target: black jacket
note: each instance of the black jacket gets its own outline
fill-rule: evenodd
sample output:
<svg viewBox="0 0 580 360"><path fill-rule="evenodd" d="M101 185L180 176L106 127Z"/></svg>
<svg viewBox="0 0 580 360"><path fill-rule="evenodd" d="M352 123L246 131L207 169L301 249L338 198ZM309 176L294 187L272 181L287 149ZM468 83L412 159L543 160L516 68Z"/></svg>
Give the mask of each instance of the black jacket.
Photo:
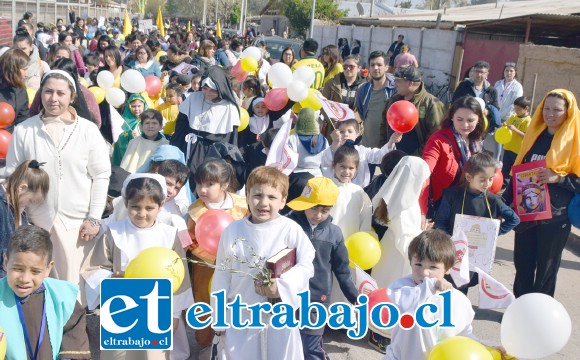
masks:
<svg viewBox="0 0 580 360"><path fill-rule="evenodd" d="M356 303L358 292L352 279L350 271L348 254L340 228L332 223L332 217L330 216L313 230L312 229L303 211L293 211L287 216L300 225L308 236L316 252L313 262L314 268L314 275L310 280L310 301L329 304L332 287L332 278L333 272L336 277L343 293L349 302Z"/></svg>
<svg viewBox="0 0 580 360"><path fill-rule="evenodd" d="M473 88L473 79L467 78L460 83L455 90L452 97L452 102L460 98L465 96L469 96L476 97L476 94ZM484 95L483 99L486 105L492 105L499 109L498 98L497 90L486 80L484 87Z"/></svg>
<svg viewBox="0 0 580 360"><path fill-rule="evenodd" d="M26 120L30 117L29 114L29 102L28 95L26 89L22 88L18 88L5 86L0 83L0 102L6 102L14 108L16 116L14 122L4 129L12 134L14 126Z"/></svg>

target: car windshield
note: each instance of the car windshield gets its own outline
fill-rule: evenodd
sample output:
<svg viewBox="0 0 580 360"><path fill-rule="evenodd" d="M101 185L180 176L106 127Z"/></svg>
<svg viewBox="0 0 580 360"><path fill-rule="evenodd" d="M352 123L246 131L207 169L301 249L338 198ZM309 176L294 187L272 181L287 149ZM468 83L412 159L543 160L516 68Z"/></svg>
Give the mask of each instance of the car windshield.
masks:
<svg viewBox="0 0 580 360"><path fill-rule="evenodd" d="M295 54L299 57L301 43L297 41L291 41L280 39L275 38L277 37L267 37L263 39L265 41L267 49L273 62L278 62L284 49L291 45L294 50ZM262 40L261 38L257 40Z"/></svg>

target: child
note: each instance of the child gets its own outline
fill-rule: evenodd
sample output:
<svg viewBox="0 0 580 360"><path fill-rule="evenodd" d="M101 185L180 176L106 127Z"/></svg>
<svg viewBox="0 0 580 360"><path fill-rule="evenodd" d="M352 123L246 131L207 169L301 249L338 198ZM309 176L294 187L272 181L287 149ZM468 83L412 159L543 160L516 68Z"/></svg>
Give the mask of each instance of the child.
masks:
<svg viewBox="0 0 580 360"><path fill-rule="evenodd" d="M140 94L132 94L129 98L125 107L123 115L123 123L121 127L124 132L120 135L115 143L111 161L112 165L119 166L123 158L129 142L133 139L141 135L140 120L141 115L148 107L144 97Z"/></svg>
<svg viewBox="0 0 580 360"><path fill-rule="evenodd" d="M191 78L187 75L183 74L179 74L177 77L175 82L179 85L182 91L182 100L185 100L189 94L189 90L191 86Z"/></svg>
<svg viewBox="0 0 580 360"><path fill-rule="evenodd" d="M178 195L188 179L189 173L188 167L178 160L168 160L156 163L155 169L151 168L149 172L161 174L165 179L167 190L167 197L164 204L164 211L182 218L187 210L187 206L184 210L181 205L176 202L176 196Z"/></svg>
<svg viewBox="0 0 580 360"><path fill-rule="evenodd" d="M315 177L322 177L321 163L324 152L328 147L328 143L326 139L320 132L320 125L315 111L309 108L302 108L298 114L298 118L295 129L295 134L290 135L288 139L288 144L294 151L298 153L298 163L292 174L303 172L309 172Z"/></svg>
<svg viewBox="0 0 580 360"><path fill-rule="evenodd" d="M8 247L9 240L16 229L23 225L28 224L28 219L24 210L30 204L43 202L49 190L49 179L48 175L44 170L40 168L41 164L35 160L27 160L18 166L5 183L0 185L0 279L7 275L4 268L4 255Z"/></svg>
<svg viewBox="0 0 580 360"><path fill-rule="evenodd" d="M368 164L379 164L386 153L394 149L396 144L402 139L402 133L394 132L387 143L381 148L370 148L360 145L354 145L359 154L359 158L358 169L355 177L351 182L362 187L369 185L371 179L374 174L370 173ZM339 127L330 134L333 140L331 147L325 150L322 159L322 170L326 177L331 177L332 169L330 165L332 162L334 152L347 141L355 142L360 135L360 127L358 122L354 118L336 123Z"/></svg>
<svg viewBox="0 0 580 360"><path fill-rule="evenodd" d="M77 302L78 286L68 282L54 279L48 277L53 266L52 255L53 248L49 232L35 225L24 225L15 230L3 259L6 263L7 277L0 280L0 327L4 328L6 339L6 359L25 359L29 358L46 359L90 359L91 355L86 330L85 309Z"/></svg>
<svg viewBox="0 0 580 360"><path fill-rule="evenodd" d="M88 256L82 270L84 279L90 279L94 276L102 278L101 271L106 270L116 277L122 277L129 262L145 249L153 247L166 247L176 252L182 258L186 257L177 234L177 228L161 223L157 218L167 195L165 180L160 174L133 174L126 179L123 191L123 198L128 211L128 218L109 224L108 228L103 237L100 237ZM174 329L179 334L183 324L182 312L194 303L191 291L189 274L186 272L183 282L173 297L173 309ZM87 299L93 299L93 306L97 303L95 294L98 294L98 288L90 288L87 281ZM152 353L166 355L166 351L158 351L148 350L148 354ZM179 344L175 341L174 347L185 348L188 344ZM116 354L115 351L108 354Z"/></svg>
<svg viewBox="0 0 580 360"><path fill-rule="evenodd" d="M191 205L188 212L187 225L192 242L188 249L190 250L194 259L215 263L215 257L208 253L198 245L195 235L195 226L200 217L209 209L222 209L232 216L237 221L249 214L245 197L236 195L231 185L235 175L231 165L222 159L213 158L205 161L196 171L194 178L198 200ZM192 281L194 296L197 302L209 303L210 299L208 287L214 272L212 268L192 263ZM197 330L195 334L198 345L203 348L211 345L214 333L210 326L204 329Z"/></svg>
<svg viewBox="0 0 580 360"><path fill-rule="evenodd" d="M496 169L496 161L487 153L477 153L472 155L463 167L463 176L461 185L444 190L441 203L436 213L434 227L445 231L449 234L453 234L455 215L462 214L502 220L499 235L505 234L518 225L520 221L514 210L507 206L500 197L487 191L491 187ZM468 287L475 286L478 282L477 274L473 273L469 284L459 289L467 295Z"/></svg>
<svg viewBox="0 0 580 360"><path fill-rule="evenodd" d="M284 206L288 190L288 177L273 167L262 166L255 169L250 175L246 183L247 199L250 215L229 225L222 234L218 250L216 264L222 264L226 261L230 261L231 269L216 269L212 282L212 293L224 290L227 298L233 298L238 295L243 303L250 305L278 298L298 310L301 301L297 294L307 290L309 280L314 274L313 262L315 251L310 241L300 226L290 219L280 216L279 212ZM267 315L260 320L268 325L266 329L242 329L213 327L223 337L217 346L222 359L231 359L240 358L260 360L275 359L303 359L303 354L299 330L295 328L275 329L268 324ZM270 287L261 282L256 282L250 276L231 273L232 269L256 274L259 270L244 261L249 260L253 261L257 256L266 260L286 248L296 248L296 264L279 278L272 280ZM243 311L241 321L249 320L249 313ZM212 308L216 310L215 298L212 298Z"/></svg>
<svg viewBox="0 0 580 360"><path fill-rule="evenodd" d="M201 73L197 73L193 75L191 79L191 86L189 90L189 92L193 92L200 91L201 89L201 77L202 79Z"/></svg>
<svg viewBox="0 0 580 360"><path fill-rule="evenodd" d="M342 233L339 227L331 223L330 211L336 202L339 195L339 191L336 185L329 178L317 177L309 180L302 196L288 203L288 207L294 210L288 217L297 222L308 236L315 248L314 275L310 280L310 301L330 305L330 298L334 273L344 295L351 304L356 303L358 292L352 279L349 267L349 260ZM301 329L301 337L305 359L326 359L323 347L323 339L324 327L315 330ZM311 312L312 321L316 318L316 312Z"/></svg>
<svg viewBox="0 0 580 360"><path fill-rule="evenodd" d="M269 129L274 127L279 128L281 126L276 126L281 118L290 115L286 115L289 111L294 103L290 100L284 107L284 108L278 111L270 111L266 106L264 98L260 97L256 97L252 102L249 112L250 118L248 130L239 133L238 138L238 145L241 147L253 144L260 141L260 136Z"/></svg>
<svg viewBox="0 0 580 360"><path fill-rule="evenodd" d="M423 329L417 326L407 330L403 329L398 326L393 328L391 342L386 351L385 360L420 359L426 359L435 345L445 338L456 336L466 336L478 341L472 333L472 323L474 316L474 311L468 298L460 292L452 288L451 284L444 279L444 275L449 273L455 262L455 247L448 234L440 230L427 230L420 234L411 241L408 248L408 259L412 269L412 273L390 284L387 293L392 303L398 306L401 313L415 313L417 307L426 302L436 303L439 309L443 309L443 300L441 296L436 296L439 291L451 290L451 303L449 307L453 321L454 327L446 328L434 327L427 329ZM441 310L433 316L440 321L443 321L443 314Z"/></svg>
<svg viewBox="0 0 580 360"><path fill-rule="evenodd" d="M164 120L163 133L167 138L174 134L177 117L179 113L179 105L181 104L183 91L179 85L175 83L171 83L166 87L165 94L165 102L157 107L157 110L161 112Z"/></svg>
<svg viewBox="0 0 580 360"><path fill-rule="evenodd" d="M504 147L503 163L502 172L504 180L504 186L508 185L510 178L511 169L520 150L523 138L528 127L531 121L530 113L531 101L526 97L518 97L514 102L514 108L515 114L505 121L504 126L505 126L512 131L512 138Z"/></svg>
<svg viewBox="0 0 580 360"><path fill-rule="evenodd" d="M163 118L160 112L154 109L149 109L142 112L140 119L141 127L143 132L142 135L131 140L128 145L121 162L120 167L133 174L155 151L160 145L168 144L169 142L160 132L162 128Z"/></svg>
<svg viewBox="0 0 580 360"><path fill-rule="evenodd" d="M244 95L244 98L242 102L242 107L247 110L250 110L252 102L256 97L261 97L261 92L259 80L254 76L248 76L244 81L242 85L242 91Z"/></svg>
<svg viewBox="0 0 580 360"><path fill-rule="evenodd" d="M87 82L88 86L91 86L96 84L91 81L90 76L91 73L96 70L98 71L99 65L99 57L93 54L89 54L85 56L84 60L87 70L84 76L84 77Z"/></svg>

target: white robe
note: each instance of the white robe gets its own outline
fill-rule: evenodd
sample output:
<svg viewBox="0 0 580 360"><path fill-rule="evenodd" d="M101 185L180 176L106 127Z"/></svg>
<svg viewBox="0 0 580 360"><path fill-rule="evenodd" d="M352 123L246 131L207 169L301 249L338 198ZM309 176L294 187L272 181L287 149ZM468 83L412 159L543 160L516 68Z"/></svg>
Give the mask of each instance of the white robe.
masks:
<svg viewBox="0 0 580 360"><path fill-rule="evenodd" d="M381 199L386 202L389 219L388 228L381 241L381 258L376 266L372 270L372 275L376 280L380 288L385 288L392 282L411 273L411 269L407 251L409 245L413 238L421 233L421 212L419 202L419 196L426 180L430 174L429 168L425 161L418 157L406 156L395 167L373 200L373 209L377 208Z"/></svg>
<svg viewBox="0 0 580 360"><path fill-rule="evenodd" d="M241 301L249 305L266 302L267 298L256 293L253 279L249 276L218 269L225 259L233 259L234 255L242 259L251 259L251 252L266 259L287 247L297 249L296 265L281 276L277 283L282 302L290 304L298 310L299 300L297 294L309 289L309 279L314 275L313 261L315 254L313 246L300 226L288 218L280 216L263 224L252 224L247 217L231 224L223 231L219 245L216 263L218 267L213 276L211 292L225 290L227 301L231 301L237 294L241 294ZM299 329L276 329L269 327L262 329L239 329L227 328L219 343L219 359L250 359L254 360L285 359L304 359ZM232 261L226 268L256 273L255 269L249 268L248 264ZM242 310L241 321L250 320L249 311ZM217 309L213 295L211 301L212 309ZM263 315L262 320L266 325L269 321L267 315ZM231 319L230 314L226 314L226 319ZM217 332L224 329L214 328Z"/></svg>
<svg viewBox="0 0 580 360"><path fill-rule="evenodd" d="M372 231L371 223L372 211L372 205L369 197L360 186L353 183L341 183L336 178L332 177L333 182L338 186L340 193L336 203L330 212L333 219L332 223L340 227L345 240L354 233L359 232L368 232Z"/></svg>

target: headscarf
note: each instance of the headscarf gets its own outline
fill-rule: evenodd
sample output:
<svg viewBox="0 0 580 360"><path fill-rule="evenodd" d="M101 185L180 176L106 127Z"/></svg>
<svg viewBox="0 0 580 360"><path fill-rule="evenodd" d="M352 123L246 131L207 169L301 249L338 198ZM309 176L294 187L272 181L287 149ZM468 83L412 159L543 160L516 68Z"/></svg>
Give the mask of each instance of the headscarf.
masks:
<svg viewBox="0 0 580 360"><path fill-rule="evenodd" d="M161 187L164 199L167 197L167 188L165 179L162 175L149 173L135 173L131 174L125 178L121 192L121 195L124 199L126 195L126 189L130 181L135 179L144 178L150 178L158 182Z"/></svg>
<svg viewBox="0 0 580 360"><path fill-rule="evenodd" d="M551 94L556 93L563 96L566 100L568 104L566 119L555 133L549 150L546 155L546 166L560 176L565 176L569 174L574 174L580 177L580 144L578 140L580 137L580 111L573 93L564 89L556 89L547 93L543 100L536 109L529 126L523 139L522 144L514 165L521 164L525 156L535 143L538 138L547 128L543 118L543 109L546 98Z"/></svg>
<svg viewBox="0 0 580 360"><path fill-rule="evenodd" d="M124 123L122 127L124 131L128 131L130 132L135 130L139 125L139 118L132 113L130 106L131 102L138 100L142 101L144 105L144 110L148 109L147 101L145 99L141 94L132 94L129 98L124 109L123 115Z"/></svg>

